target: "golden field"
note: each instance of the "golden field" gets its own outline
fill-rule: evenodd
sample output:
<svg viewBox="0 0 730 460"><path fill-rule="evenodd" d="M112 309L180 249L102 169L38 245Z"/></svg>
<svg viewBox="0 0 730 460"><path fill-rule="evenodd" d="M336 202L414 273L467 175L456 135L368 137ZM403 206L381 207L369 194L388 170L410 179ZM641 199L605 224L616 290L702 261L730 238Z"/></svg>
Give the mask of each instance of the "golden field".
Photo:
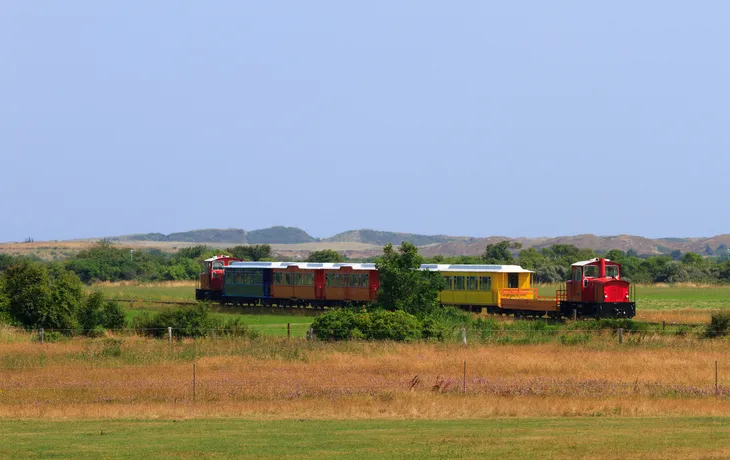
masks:
<svg viewBox="0 0 730 460"><path fill-rule="evenodd" d="M0 337L0 417L8 418L209 417L358 419L376 418L405 419L477 418L499 416L730 416L730 341L680 337L628 337L621 346L609 332L585 345L573 346L551 343L536 345L472 345L425 343L326 342L272 338L246 339L210 339L172 343L139 337L71 340L49 344L30 342L31 336L5 331ZM719 393L715 394L715 360L719 361ZM193 364L195 368L195 387L193 391Z"/></svg>

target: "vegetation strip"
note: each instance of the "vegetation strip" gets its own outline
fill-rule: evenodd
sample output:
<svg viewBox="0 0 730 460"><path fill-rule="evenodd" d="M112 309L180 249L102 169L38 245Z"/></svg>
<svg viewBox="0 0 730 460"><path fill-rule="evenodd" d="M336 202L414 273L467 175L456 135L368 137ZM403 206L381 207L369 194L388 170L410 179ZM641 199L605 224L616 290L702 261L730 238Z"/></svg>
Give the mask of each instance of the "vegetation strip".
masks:
<svg viewBox="0 0 730 460"><path fill-rule="evenodd" d="M158 458L162 457L273 458L476 458L722 458L730 454L730 418L500 418L483 420L401 421L246 420L234 419L171 420L144 421L132 420L56 421L0 420L0 434L4 441L0 446L0 458Z"/></svg>

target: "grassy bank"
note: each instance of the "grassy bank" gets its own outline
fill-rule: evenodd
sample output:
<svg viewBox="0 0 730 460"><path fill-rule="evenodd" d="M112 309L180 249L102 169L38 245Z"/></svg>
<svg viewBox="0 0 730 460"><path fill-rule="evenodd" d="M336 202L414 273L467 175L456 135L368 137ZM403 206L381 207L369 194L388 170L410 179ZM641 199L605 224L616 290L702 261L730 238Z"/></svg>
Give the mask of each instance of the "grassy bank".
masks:
<svg viewBox="0 0 730 460"><path fill-rule="evenodd" d="M0 458L158 458L162 457L203 458L534 458L724 458L730 455L730 418L591 418L535 419L516 419L417 421L323 421L319 420L259 421L233 419L141 421L137 420L101 421L0 421L0 432L5 442L0 444Z"/></svg>

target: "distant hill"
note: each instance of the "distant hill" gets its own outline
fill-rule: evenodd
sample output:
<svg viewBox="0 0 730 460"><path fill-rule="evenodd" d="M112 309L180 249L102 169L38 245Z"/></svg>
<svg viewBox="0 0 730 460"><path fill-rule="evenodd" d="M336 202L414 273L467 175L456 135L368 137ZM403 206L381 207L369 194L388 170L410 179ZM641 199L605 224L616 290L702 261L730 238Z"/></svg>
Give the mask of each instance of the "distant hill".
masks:
<svg viewBox="0 0 730 460"><path fill-rule="evenodd" d="M275 243L282 244L288 244L309 243L317 240L303 230L295 227L274 226L269 228L251 231L246 234L246 242L249 244L271 244Z"/></svg>
<svg viewBox="0 0 730 460"><path fill-rule="evenodd" d="M276 243L287 244L307 243L317 241L303 230L295 227L276 226L264 229L249 231L241 229L203 229L167 234L155 233L124 235L113 239L120 241L147 241L201 243L260 244L271 244Z"/></svg>
<svg viewBox="0 0 730 460"><path fill-rule="evenodd" d="M340 233L328 238L321 240L328 242L345 242L373 244L383 246L389 243L395 245L399 245L404 241L408 241L418 246L450 242L455 241L472 240L475 238L469 238L440 235L428 235L382 231L367 229L353 230Z"/></svg>
<svg viewBox="0 0 730 460"><path fill-rule="evenodd" d="M715 255L726 252L730 245L730 234L692 238L671 237L654 239L631 235L600 236L589 234L567 236L534 238L494 236L485 238L439 235L430 235L362 229L346 231L328 238L316 239L300 228L278 226L249 231L241 229L204 229L168 234L154 233L127 235L112 239L124 243L150 246L157 243L172 247L176 242L189 244L209 244L219 246L245 244L276 244L278 253L305 257L312 248L332 248L342 253L360 257L372 257L380 254L384 245L390 243L396 246L407 240L419 246L421 254L428 256L440 254L445 256L480 255L488 244L506 240L522 243L523 248L533 247L538 249L558 244L565 244L604 252L611 249L632 250L640 254L669 254L673 251L696 252L705 255Z"/></svg>

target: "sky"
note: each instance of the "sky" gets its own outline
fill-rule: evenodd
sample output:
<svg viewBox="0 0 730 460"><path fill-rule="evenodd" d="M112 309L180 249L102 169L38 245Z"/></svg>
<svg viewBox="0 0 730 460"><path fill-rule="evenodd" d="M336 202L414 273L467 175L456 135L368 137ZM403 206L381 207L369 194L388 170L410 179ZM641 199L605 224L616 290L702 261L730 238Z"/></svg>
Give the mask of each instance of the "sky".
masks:
<svg viewBox="0 0 730 460"><path fill-rule="evenodd" d="M152 232L168 233L203 228L263 228L275 225L298 226L317 238L359 228L430 234L527 237L583 234L694 237L730 233L727 197L730 155L730 2L722 1L407 1L149 1L109 2L68 0L61 2L3 2L0 26L0 241L58 240Z"/></svg>

